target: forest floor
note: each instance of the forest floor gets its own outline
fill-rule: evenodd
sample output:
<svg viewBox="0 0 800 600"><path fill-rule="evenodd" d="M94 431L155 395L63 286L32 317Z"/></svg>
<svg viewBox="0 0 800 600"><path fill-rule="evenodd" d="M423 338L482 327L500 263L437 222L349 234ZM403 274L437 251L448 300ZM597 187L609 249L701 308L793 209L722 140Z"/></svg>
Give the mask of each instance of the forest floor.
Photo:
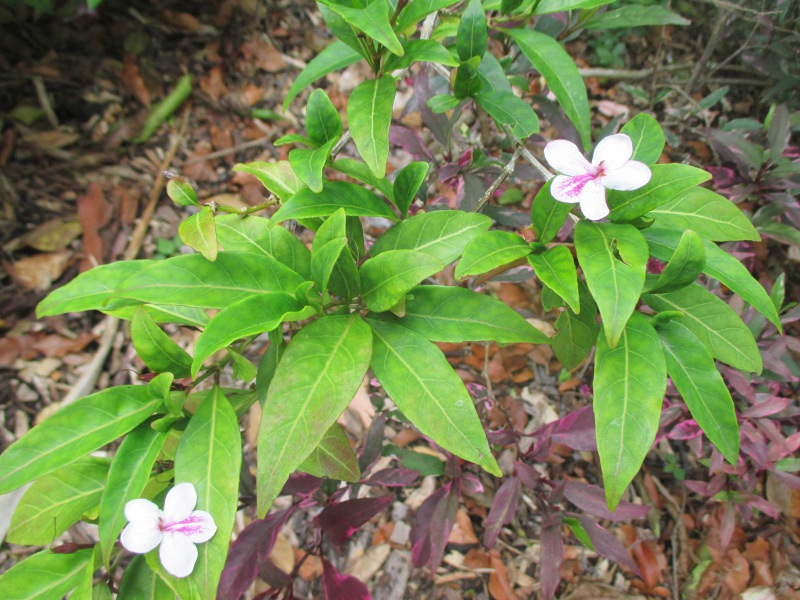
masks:
<svg viewBox="0 0 800 600"><path fill-rule="evenodd" d="M179 253L178 223L187 215L162 192L165 167L194 181L201 201L248 207L264 200L264 189L253 176L231 171L236 162L285 159L289 147L272 145L279 136L302 131L304 94L282 114L282 100L301 68L331 41L313 2L267 4L253 0L195 3L188 13L180 3L106 1L97 12L35 18L0 7L0 325L0 449L18 439L80 385L84 392L136 381L143 368L130 343L126 324L112 327L100 314L76 314L36 319L35 306L48 293L93 266L133 256L149 258ZM567 537L558 597L568 599L679 598L678 589L691 598L800 598L799 495L787 488L771 495L783 514L776 520L761 513L748 519L726 515L727 504L689 491L681 479L707 479L707 473L687 449L664 438L650 456L626 500L653 506L647 518L629 522L602 521L631 551L642 578L587 549L574 537ZM436 477L429 474L407 489L393 488L394 506L354 536L339 564L369 584L375 598L531 598L539 593L540 532L524 503L491 551L481 544L495 487L463 497L442 567L434 574L411 566L407 540L414 512L434 489ZM463 379L494 402L490 427L511 426L528 434L574 409L590 405L591 368L583 367L559 377L562 368L547 346L463 344L443 348ZM645 109L632 90L656 85L654 78L629 73L657 67L656 60L695 62L703 52L709 22L684 30L654 27L643 36L623 37L625 79L587 77L596 127ZM765 116L758 82L734 88L724 102L677 121L682 143L669 145L664 160L724 166L701 132L704 125L745 116ZM600 484L596 455L556 444L540 466L551 480L576 479ZM191 98L145 143L134 143L150 110L187 73L194 77ZM553 316L533 309L539 296L534 282L489 282L487 290L550 329ZM304 556L302 544L311 520L297 517L283 530L271 559L287 572ZM795 259L765 242L752 247L757 279L772 282L769 261L787 261L787 302L800 292ZM320 82L343 116L349 92L369 74L357 64ZM361 443L374 415L367 387L346 414L344 423L354 443ZM321 595L320 560L313 556L300 567L295 592L299 598ZM591 41L581 37L567 45L580 67L594 67ZM436 455L411 429L395 431L394 445ZM0 548L0 570L5 570L33 550L5 543ZM523 218L541 180L524 187L524 200L513 207ZM455 190L441 180L432 196L455 202ZM528 146L540 157L544 141L555 136L553 125ZM86 542L92 530L75 527L65 537ZM390 159L390 172L409 160L398 148ZM420 125L418 113L395 115L410 128ZM176 341L189 345L197 332L176 331ZM797 404L796 382L783 387ZM0 505L2 536L9 517ZM250 427L244 434L252 449L254 433ZM236 528L255 517L246 511ZM666 102L658 111L674 118ZM164 160L175 143L175 158Z"/></svg>

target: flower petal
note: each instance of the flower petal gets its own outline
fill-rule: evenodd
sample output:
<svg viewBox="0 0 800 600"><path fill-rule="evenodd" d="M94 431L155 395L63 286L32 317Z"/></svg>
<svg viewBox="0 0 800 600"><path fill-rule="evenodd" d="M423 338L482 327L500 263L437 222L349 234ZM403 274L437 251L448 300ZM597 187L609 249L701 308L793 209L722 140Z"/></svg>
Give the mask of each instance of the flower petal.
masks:
<svg viewBox="0 0 800 600"><path fill-rule="evenodd" d="M548 143L544 150L545 160L558 172L571 176L582 175L590 171L591 167L590 163L584 158L577 146L573 143L566 140L555 140Z"/></svg>
<svg viewBox="0 0 800 600"><path fill-rule="evenodd" d="M197 495L193 484L189 483L182 483L172 488L168 493L165 500L164 509L164 514L167 524L181 521L189 516L193 510L197 502Z"/></svg>
<svg viewBox="0 0 800 600"><path fill-rule="evenodd" d="M601 178L601 182L606 188L624 191L628 191L641 188L649 182L651 178L651 169L646 165L638 161L628 161L623 167L616 169L606 171L605 175Z"/></svg>
<svg viewBox="0 0 800 600"><path fill-rule="evenodd" d="M625 134L615 134L603 138L597 145L593 154L592 165L597 166L602 162L606 170L618 169L631 159L633 152L632 140Z"/></svg>
<svg viewBox="0 0 800 600"><path fill-rule="evenodd" d="M159 518L163 515L155 503L145 499L135 499L126 503L124 511L126 519L131 522L138 521L144 521L142 522L153 521L157 526Z"/></svg>
<svg viewBox="0 0 800 600"><path fill-rule="evenodd" d="M595 179L592 184L585 186L580 196L580 207L583 214L588 220L596 221L606 217L610 212L605 200L605 188Z"/></svg>
<svg viewBox="0 0 800 600"><path fill-rule="evenodd" d="M189 517L178 522L169 524L163 531L170 532L181 533L185 535L194 543L201 543L210 539L216 532L216 525L212 516L208 513L204 511L194 511Z"/></svg>
<svg viewBox="0 0 800 600"><path fill-rule="evenodd" d="M552 196L558 201L568 203L575 203L579 202L585 188L590 185L599 185L594 177L588 174L570 177L561 175L555 177L552 181L550 191Z"/></svg>
<svg viewBox="0 0 800 600"><path fill-rule="evenodd" d="M179 578L186 577L191 574L198 557L198 552L196 547L187 536L181 533L165 533L163 541L159 550L159 557L162 564L167 571L172 575Z"/></svg>
<svg viewBox="0 0 800 600"><path fill-rule="evenodd" d="M163 535L159 527L158 520L153 521L146 519L140 519L131 522L125 528L120 536L120 540L122 544L128 551L139 554L147 553L155 548L162 541Z"/></svg>

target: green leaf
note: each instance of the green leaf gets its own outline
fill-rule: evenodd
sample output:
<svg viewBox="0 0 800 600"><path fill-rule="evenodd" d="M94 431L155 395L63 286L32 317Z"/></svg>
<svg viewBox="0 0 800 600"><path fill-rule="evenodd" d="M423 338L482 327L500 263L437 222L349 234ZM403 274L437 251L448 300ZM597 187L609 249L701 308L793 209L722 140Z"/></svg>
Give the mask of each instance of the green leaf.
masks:
<svg viewBox="0 0 800 600"><path fill-rule="evenodd" d="M295 133L293 134L289 134L282 136L276 140L273 144L276 148L285 145L298 144L313 148L319 145L312 142L308 137Z"/></svg>
<svg viewBox="0 0 800 600"><path fill-rule="evenodd" d="M532 224L539 242L547 243L553 240L563 225L572 208L572 204L556 201L550 192L552 180L546 182L537 194L532 204L531 211Z"/></svg>
<svg viewBox="0 0 800 600"><path fill-rule="evenodd" d="M478 74L484 84L484 88L488 91L499 91L512 92L513 90L508 78L503 67L497 59L490 52L486 52L483 56L478 67Z"/></svg>
<svg viewBox="0 0 800 600"><path fill-rule="evenodd" d="M392 118L392 110L396 91L394 79L390 76L385 76L379 79L373 79L362 82L351 93L347 106L347 115L350 132L360 155L376 177L381 178L385 177L389 150L389 131Z"/></svg>
<svg viewBox="0 0 800 600"><path fill-rule="evenodd" d="M702 187L694 187L673 199L650 211L649 215L655 218L656 225L680 231L691 229L705 239L717 242L745 240L752 241L761 241L761 237L743 212L728 199L712 191Z"/></svg>
<svg viewBox="0 0 800 600"><path fill-rule="evenodd" d="M523 0L501 0L501 6L500 10L502 14L509 14L519 7L523 2Z"/></svg>
<svg viewBox="0 0 800 600"><path fill-rule="evenodd" d="M777 312L779 312L783 306L785 299L786 288L785 285L785 272L781 272L776 279L770 292L770 297Z"/></svg>
<svg viewBox="0 0 800 600"><path fill-rule="evenodd" d="M414 250L389 250L369 259L363 263L359 271L364 302L369 309L376 312L387 311L404 298L407 293L423 280L442 270L446 266L441 260L429 254Z"/></svg>
<svg viewBox="0 0 800 600"><path fill-rule="evenodd" d="M335 37L339 38L343 42L360 54L367 62L370 68L374 71L376 54L374 46L367 38L344 18L330 8L330 0L317 0L317 6L325 22ZM364 2L348 2L351 6L355 4L363 6Z"/></svg>
<svg viewBox="0 0 800 600"><path fill-rule="evenodd" d="M150 476L152 468L167 438L167 434L155 431L147 423L143 423L127 435L118 449L108 472L107 484L100 500L99 517L99 530L98 534L103 563L107 565L116 539L126 522L124 511L125 504L130 500L140 497Z"/></svg>
<svg viewBox="0 0 800 600"><path fill-rule="evenodd" d="M342 136L342 122L339 114L327 95L322 89L316 89L310 94L306 110L306 129L309 139L320 147L333 140L334 144Z"/></svg>
<svg viewBox="0 0 800 600"><path fill-rule="evenodd" d="M472 239L464 248L463 255L456 267L454 274L456 279L462 279L471 275L481 274L514 262L525 257L531 253L531 248L519 235L509 232L494 230L482 234Z"/></svg>
<svg viewBox="0 0 800 600"><path fill-rule="evenodd" d="M5 450L0 457L0 494L8 492L71 463L122 436L149 417L163 400L153 397L146 386L118 386L87 396L64 407L35 427Z"/></svg>
<svg viewBox="0 0 800 600"><path fill-rule="evenodd" d="M257 368L256 383L256 390L259 404L263 407L267 397L268 390L286 346L283 338L282 329L279 327L269 332L269 345L262 356Z"/></svg>
<svg viewBox="0 0 800 600"><path fill-rule="evenodd" d="M246 172L258 178L267 189L274 194L283 202L287 201L296 193L305 187L292 168L291 164L287 161L280 161L272 163L257 161L244 164L236 164L233 168L233 172Z"/></svg>
<svg viewBox="0 0 800 600"><path fill-rule="evenodd" d="M665 139L662 128L653 117L645 113L640 113L622 127L620 133L628 135L631 139L633 146L633 152L632 159L648 164L656 163L664 149Z"/></svg>
<svg viewBox="0 0 800 600"><path fill-rule="evenodd" d="M405 314L400 321L401 325L435 342L494 341L498 343L521 343L550 344L549 338L530 324L519 314L497 299L464 288L443 286L420 286L411 290L411 296L406 302Z"/></svg>
<svg viewBox="0 0 800 600"><path fill-rule="evenodd" d="M650 182L643 187L633 191L625 191L607 190L607 204L611 208L609 218L614 221L630 221L639 217L685 193L690 189L710 179L711 174L701 169L687 165L672 163L673 164L655 165L650 167L652 176Z"/></svg>
<svg viewBox="0 0 800 600"><path fill-rule="evenodd" d="M626 488L638 472L655 439L659 424L662 402L666 389L667 372L664 354L658 335L644 316L635 312L628 321L616 348L608 347L604 336L598 335L595 361L594 388L594 410L598 451L602 470L608 508L613 511Z"/></svg>
<svg viewBox="0 0 800 600"><path fill-rule="evenodd" d="M333 139L324 144L323 146L317 149L294 149L289 152L289 161L294 171L303 183L313 192L318 193L322 191L323 181L323 171L331 150L337 140Z"/></svg>
<svg viewBox="0 0 800 600"><path fill-rule="evenodd" d="M484 80L480 75L478 69L468 62L464 62L458 67L455 78L453 82L453 93L456 99L462 100L468 97L473 97L480 93L484 86Z"/></svg>
<svg viewBox="0 0 800 600"><path fill-rule="evenodd" d="M459 63L448 50L444 47L440 41L432 40L413 39L401 41L405 53L401 56L393 55L388 56L383 66L384 72L390 73L393 71L407 68L416 62L425 62L441 64L451 67L456 67Z"/></svg>
<svg viewBox="0 0 800 600"><path fill-rule="evenodd" d="M305 306L292 295L282 293L248 297L222 310L211 320L197 340L191 370L192 377L196 376L205 360L219 350L226 347L236 340L244 337L260 334L274 329L284 322L303 320L314 315L316 311L312 306Z"/></svg>
<svg viewBox="0 0 800 600"><path fill-rule="evenodd" d="M412 162L399 171L394 181L393 188L394 202L400 211L403 218L407 217L409 208L428 173L430 165L426 162Z"/></svg>
<svg viewBox="0 0 800 600"><path fill-rule="evenodd" d="M116 292L116 296L148 303L176 304L214 308L224 308L252 295L279 293L292 293L303 281L299 275L273 258L250 253L223 252L211 263L199 255L183 255L156 262L127 279Z"/></svg>
<svg viewBox="0 0 800 600"><path fill-rule="evenodd" d="M155 373L170 373L179 378L189 376L192 362L192 357L157 326L144 307L139 306L135 309L131 325L131 340L137 353L151 371Z"/></svg>
<svg viewBox="0 0 800 600"><path fill-rule="evenodd" d="M376 189L390 200L394 202L394 198L392 184L387 178L377 178L363 161L342 157L331 164L330 167Z"/></svg>
<svg viewBox="0 0 800 600"><path fill-rule="evenodd" d="M581 311L579 315L569 308L561 312L554 325L557 332L552 341L553 350L557 358L561 361L564 368L572 369L578 366L588 355L595 343L600 328L596 322L597 308L595 303L584 284L579 282L579 296Z"/></svg>
<svg viewBox="0 0 800 600"><path fill-rule="evenodd" d="M413 2L409 2L401 12L396 23L396 31L404 31L412 25L424 19L427 15L457 3L460 0L414 0Z"/></svg>
<svg viewBox="0 0 800 600"><path fill-rule="evenodd" d="M340 208L344 208L347 216L372 216L386 218L393 221L397 221L397 217L389 206L382 199L372 192L359 185L347 182L326 182L321 192L316 193L308 189L304 189L296 194L288 201L273 215L272 221L279 222L291 219L306 219L316 217L327 217Z"/></svg>
<svg viewBox="0 0 800 600"><path fill-rule="evenodd" d="M499 124L509 126L517 137L523 140L532 134L539 131L539 123L538 118L530 105L512 92L497 90L480 92L475 98L476 102Z"/></svg>
<svg viewBox="0 0 800 600"><path fill-rule="evenodd" d="M403 56L403 48L393 30L389 20L389 5L388 0L373 0L365 7L352 7L336 3L335 1L325 2L326 6L340 16L350 25L361 31L374 40L387 48L395 55Z"/></svg>
<svg viewBox="0 0 800 600"><path fill-rule="evenodd" d="M344 431L338 424L334 423L327 431L317 446L298 468L304 472L317 477L323 477L350 482L356 482L360 480L361 474L356 456Z"/></svg>
<svg viewBox="0 0 800 600"><path fill-rule="evenodd" d="M627 321L637 304L644 285L647 261L649 257L647 244L641 233L632 225L600 224L582 220L576 225L574 238L577 256L588 286L599 308L608 345L615 348Z"/></svg>
<svg viewBox="0 0 800 600"><path fill-rule="evenodd" d="M536 6L534 13L538 15L555 13L569 10L584 9L591 9L612 3L616 0L541 0Z"/></svg>
<svg viewBox="0 0 800 600"><path fill-rule="evenodd" d="M643 296L642 300L657 311L681 311L684 315L683 324L702 341L713 357L740 370L751 372L760 373L762 368L761 355L751 332L738 316L725 302L695 283L678 291L662 294L648 294Z"/></svg>
<svg viewBox="0 0 800 600"><path fill-rule="evenodd" d="M587 30L605 29L628 28L644 26L674 25L685 26L692 22L660 5L631 5L621 8L607 11L596 15L584 25Z"/></svg>
<svg viewBox="0 0 800 600"><path fill-rule="evenodd" d="M571 58L558 42L546 34L530 29L515 29L507 31L508 33L537 70L544 76L548 86L552 90L567 116L575 125L583 142L584 149L588 151L591 146L591 119L587 93L582 77Z"/></svg>
<svg viewBox="0 0 800 600"><path fill-rule="evenodd" d="M461 104L462 100L450 94L443 94L439 95L432 96L427 102L427 105L435 115L445 113L457 107Z"/></svg>
<svg viewBox="0 0 800 600"><path fill-rule="evenodd" d="M770 297L758 281L752 277L746 267L736 258L721 249L715 243L705 240L699 240L704 248L705 260L702 271L717 280L750 304L774 324L778 330L782 331L779 315ZM654 227L650 227L643 232L650 248L650 253L661 260L666 260L678 244L680 237L680 232Z"/></svg>
<svg viewBox="0 0 800 600"><path fill-rule="evenodd" d="M447 265L459 258L467 244L474 238L489 229L492 223L490 218L482 214L452 210L419 214L391 227L374 243L370 250L370 255L374 257L385 251L396 250L415 250L434 256Z"/></svg>
<svg viewBox="0 0 800 600"><path fill-rule="evenodd" d="M0 587L3 591L3 600L60 600L79 583L88 563L92 560L93 549L82 549L72 553L64 554L45 550L33 555L11 567L8 571L0 574Z"/></svg>
<svg viewBox="0 0 800 600"><path fill-rule="evenodd" d="M362 57L359 53L340 40L336 40L311 60L294 81L283 103L283 111L285 112L288 106L297 94L310 84L320 79L331 72L342 69L359 61Z"/></svg>
<svg viewBox="0 0 800 600"><path fill-rule="evenodd" d="M339 259L343 249L347 247L347 237L342 237L333 239L316 249L312 254L312 272L315 284L321 292L327 290L329 280L336 264Z"/></svg>
<svg viewBox="0 0 800 600"><path fill-rule="evenodd" d="M480 420L475 410L469 393L440 350L421 335L399 325L370 319L369 324L373 332L373 350L371 366L376 377L403 414L423 433L444 449L464 459L477 464L496 476L500 476L501 472L491 452Z"/></svg>
<svg viewBox="0 0 800 600"><path fill-rule="evenodd" d="M55 315L70 312L79 312L113 307L113 303L105 305L106 301L111 297L122 282L156 262L151 260L134 260L132 261L123 261L95 267L88 271L79 275L67 284L53 291L40 302L36 310L37 318Z"/></svg>
<svg viewBox="0 0 800 600"><path fill-rule="evenodd" d="M356 314L345 316L325 316L305 327L294 337L282 357L270 386L262 415L257 444L258 462L258 516L263 518L292 472L299 467L317 446L325 433L333 424L355 395L367 371L371 355L371 330Z"/></svg>
<svg viewBox="0 0 800 600"><path fill-rule="evenodd" d="M705 433L731 464L736 465L739 451L739 431L736 413L732 397L709 352L700 340L683 323L674 320L660 324L657 328L665 353L668 373L683 398L693 417Z"/></svg>
<svg viewBox="0 0 800 600"><path fill-rule="evenodd" d="M556 246L541 253L528 255L528 261L539 279L566 301L576 314L580 312L580 307L577 276L577 271L572 254L566 246Z"/></svg>
<svg viewBox="0 0 800 600"><path fill-rule="evenodd" d="M182 241L188 246L201 253L208 260L213 262L216 258L218 249L216 235L214 213L210 207L205 206L197 213L189 217L179 224L179 234Z"/></svg>
<svg viewBox="0 0 800 600"><path fill-rule="evenodd" d="M487 20L480 0L469 0L466 7L461 16L457 37L457 51L461 61L468 61L474 57L482 57L487 49Z"/></svg>
<svg viewBox="0 0 800 600"><path fill-rule="evenodd" d="M246 358L241 354L230 348L225 349L233 362L233 376L247 383L251 381L257 377L257 368Z"/></svg>
<svg viewBox="0 0 800 600"><path fill-rule="evenodd" d="M127 306L123 306L113 310L99 309L104 313L121 319L132 320L135 312L139 306L143 306L152 319L157 323L171 323L184 325L188 325L200 328L204 327L209 321L209 317L202 309L195 307L189 307L174 305L162 305L158 306L150 305L131 305Z"/></svg>
<svg viewBox="0 0 800 600"><path fill-rule="evenodd" d="M175 484L191 482L197 491L196 510L204 510L213 515L217 528L215 535L208 542L198 545L198 560L188 580L199 591L202 598L215 598L219 579L225 562L238 504L239 481L242 461L241 438L237 417L228 401L216 385L211 393L198 408L181 437L175 456Z"/></svg>
<svg viewBox="0 0 800 600"><path fill-rule="evenodd" d="M124 571L120 584L118 597L133 600L158 600L170 598L171 591L167 584L148 566L145 556L138 555L133 558Z"/></svg>
<svg viewBox="0 0 800 600"><path fill-rule="evenodd" d="M312 244L313 256L320 258L312 259L312 267L315 261L321 271L318 275L319 286L324 282L325 287L319 288L321 292L326 289L341 298L352 299L360 293L360 284L358 272L352 246L345 252L340 251L336 256L323 257L323 247L327 247L333 241L344 239L346 246L349 242L348 237L348 220L345 215L344 209L339 209L320 226L316 233ZM328 259L333 260L332 270L328 272L329 281L325 275L324 266ZM363 232L359 229L358 234L350 234L360 236L363 240ZM335 249L332 245L326 252L331 252Z"/></svg>
<svg viewBox="0 0 800 600"><path fill-rule="evenodd" d="M217 217L217 232L218 240L225 250L231 252L245 252L258 253L270 256L308 280L311 279L310 265L311 255L307 247L291 233L283 227L262 217L252 215L242 219L239 215L230 214Z"/></svg>
<svg viewBox="0 0 800 600"><path fill-rule="evenodd" d="M97 507L106 482L110 460L92 457L84 457L73 463L35 481L22 497L13 516L8 530L7 541L14 544L48 545L82 517Z"/></svg>
<svg viewBox="0 0 800 600"><path fill-rule="evenodd" d="M185 179L171 179L167 184L166 188L168 196L177 204L181 206L199 206L198 196L192 186Z"/></svg>
<svg viewBox="0 0 800 600"><path fill-rule="evenodd" d="M695 281L703 270L706 260L706 253L701 239L694 231L686 230L680 238L674 249L664 270L653 284L648 286L647 292L669 292L685 287Z"/></svg>

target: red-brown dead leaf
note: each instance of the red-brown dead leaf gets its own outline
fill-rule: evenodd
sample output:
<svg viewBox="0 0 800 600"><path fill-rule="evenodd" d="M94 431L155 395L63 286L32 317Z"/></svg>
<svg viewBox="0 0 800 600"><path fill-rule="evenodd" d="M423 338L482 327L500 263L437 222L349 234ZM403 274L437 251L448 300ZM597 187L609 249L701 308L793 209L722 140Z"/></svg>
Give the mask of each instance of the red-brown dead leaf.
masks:
<svg viewBox="0 0 800 600"><path fill-rule="evenodd" d="M501 282L497 288L496 292L498 299L499 299L512 308L520 308L527 307L530 303L519 286L515 284L506 282Z"/></svg>
<svg viewBox="0 0 800 600"><path fill-rule="evenodd" d="M194 32L199 30L201 26L200 21L194 16L185 12L166 9L161 12L162 19L171 26L188 31Z"/></svg>
<svg viewBox="0 0 800 600"><path fill-rule="evenodd" d="M253 64L260 69L272 73L278 72L282 70L287 66L281 54L270 42L259 35L252 38L243 44L241 48L242 54L247 61Z"/></svg>
<svg viewBox="0 0 800 600"><path fill-rule="evenodd" d="M460 545L477 544L479 541L475 534L471 520L465 510L458 510L456 517L456 521L448 539L448 543Z"/></svg>
<svg viewBox="0 0 800 600"><path fill-rule="evenodd" d="M301 578L307 581L311 581L317 579L322 576L323 568L321 558L315 555L312 555L307 558L298 571ZM296 561L297 563L306 554L303 550L295 549Z"/></svg>
<svg viewBox="0 0 800 600"><path fill-rule="evenodd" d="M558 392L565 392L576 388L580 386L580 380L576 378L573 378L569 380L562 383L558 387Z"/></svg>
<svg viewBox="0 0 800 600"><path fill-rule="evenodd" d="M11 243L15 247L27 246L43 252L53 252L64 250L81 232L81 225L77 219L73 218L64 219L54 218L38 226Z"/></svg>
<svg viewBox="0 0 800 600"><path fill-rule="evenodd" d="M508 575L508 570L500 557L494 551L490 553L490 566L494 571L490 575L488 590L494 600L517 600L512 590Z"/></svg>
<svg viewBox="0 0 800 600"><path fill-rule="evenodd" d="M138 211L139 198L140 191L126 186L118 186L119 190L114 190L119 193L120 209L120 214L119 218L120 224L124 226L133 224L136 218Z"/></svg>
<svg viewBox="0 0 800 600"><path fill-rule="evenodd" d="M18 286L25 290L43 292L49 290L53 281L60 277L68 263L71 252L60 252L40 254L21 259L13 263L3 263L4 268Z"/></svg>
<svg viewBox="0 0 800 600"><path fill-rule="evenodd" d="M644 484L647 491L656 508L660 510L663 509L663 502L660 494L652 476L649 471L644 471Z"/></svg>
<svg viewBox="0 0 800 600"><path fill-rule="evenodd" d="M93 267L104 263L104 245L100 232L110 221L112 214L112 205L105 200L103 189L95 182L91 182L85 194L78 197L77 204L78 218L83 231L82 241L84 258L80 266L80 271L83 272Z"/></svg>
<svg viewBox="0 0 800 600"><path fill-rule="evenodd" d="M512 374L511 380L515 383L521 384L531 381L535 378L535 374L530 369L526 368Z"/></svg>
<svg viewBox="0 0 800 600"><path fill-rule="evenodd" d="M774 578L768 564L763 561L755 561L752 563L754 573L753 580L751 585L755 587L760 586L772 587L774 584Z"/></svg>
<svg viewBox="0 0 800 600"><path fill-rule="evenodd" d="M209 71L207 76L200 79L200 89L214 101L218 101L228 93L228 89L223 80L223 73L221 67L215 64Z"/></svg>
<svg viewBox="0 0 800 600"><path fill-rule="evenodd" d="M216 171L209 160L199 160L211 153L211 147L209 143L205 141L201 141L195 146L193 154L187 158L187 164L183 170L183 174L198 181L217 181L217 176Z"/></svg>
<svg viewBox="0 0 800 600"><path fill-rule="evenodd" d="M80 352L97 337L89 332L83 332L77 338L72 339L56 334L50 334L34 342L33 347L42 354L48 357L61 357L67 354Z"/></svg>
<svg viewBox="0 0 800 600"><path fill-rule="evenodd" d="M472 570L480 568L489 568L490 564L490 559L486 552L483 548L473 548L467 552L464 558L464 566Z"/></svg>
<svg viewBox="0 0 800 600"><path fill-rule="evenodd" d="M149 90L147 88L135 62L135 56L127 53L124 58L124 64L121 75L123 87L143 105L147 107L151 106L151 98Z"/></svg>
<svg viewBox="0 0 800 600"><path fill-rule="evenodd" d="M733 548L727 552L728 563L723 580L723 585L735 596L737 596L747 589L747 584L750 578L750 568L748 562L737 549Z"/></svg>
<svg viewBox="0 0 800 600"><path fill-rule="evenodd" d="M653 588L661 582L661 571L656 556L647 541L643 541L631 547L633 558L639 567L644 581L648 588Z"/></svg>
<svg viewBox="0 0 800 600"><path fill-rule="evenodd" d="M242 96L248 106L252 106L259 102L263 96L264 90L252 83L247 86L247 88L242 92Z"/></svg>
<svg viewBox="0 0 800 600"><path fill-rule="evenodd" d="M403 429L392 439L392 443L396 445L401 448L404 448L421 437L420 434L410 429Z"/></svg>

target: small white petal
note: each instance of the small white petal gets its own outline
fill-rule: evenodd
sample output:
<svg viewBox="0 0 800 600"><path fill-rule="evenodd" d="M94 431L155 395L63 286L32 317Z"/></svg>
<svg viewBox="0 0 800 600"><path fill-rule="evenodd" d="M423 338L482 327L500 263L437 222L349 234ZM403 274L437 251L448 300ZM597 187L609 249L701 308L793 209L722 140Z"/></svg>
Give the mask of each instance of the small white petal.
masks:
<svg viewBox="0 0 800 600"><path fill-rule="evenodd" d="M605 170L611 170L620 168L632 157L633 151L632 141L629 136L622 134L615 134L603 138L597 145L593 154L592 163L595 166L599 166L602 161Z"/></svg>
<svg viewBox="0 0 800 600"><path fill-rule="evenodd" d="M607 188L623 191L628 191L638 189L646 185L651 180L651 169L646 165L638 161L628 161L625 165L620 168L608 171L605 174L601 179L601 183Z"/></svg>
<svg viewBox="0 0 800 600"><path fill-rule="evenodd" d="M198 556L198 550L188 537L180 533L165 533L159 552L160 560L165 569L172 575L179 578L186 577L191 574Z"/></svg>
<svg viewBox="0 0 800 600"><path fill-rule="evenodd" d="M606 217L610 212L605 200L605 188L598 182L593 185L587 185L582 192L580 199L580 207L583 214L588 220L596 221Z"/></svg>
<svg viewBox="0 0 800 600"><path fill-rule="evenodd" d="M577 146L573 143L566 140L555 140L548 143L544 150L545 159L555 170L566 175L582 175L590 171L591 167L590 163L584 158Z"/></svg>
<svg viewBox="0 0 800 600"><path fill-rule="evenodd" d="M189 483L182 483L172 488L168 493L165 499L164 510L164 514L167 524L180 521L188 517L193 510L197 502L197 495L193 484Z"/></svg>
<svg viewBox="0 0 800 600"><path fill-rule="evenodd" d="M157 519L155 522L146 519L134 521L128 524L121 534L120 540L122 544L128 551L139 554L147 553L155 548L162 541L163 535L159 528Z"/></svg>
<svg viewBox="0 0 800 600"><path fill-rule="evenodd" d="M125 516L127 520L132 522L137 521L152 521L157 524L159 518L163 515L155 503L145 499L135 499L126 503L125 508Z"/></svg>
<svg viewBox="0 0 800 600"><path fill-rule="evenodd" d="M216 525L212 516L208 513L204 511L194 511L189 517L178 522L168 524L164 529L165 533L180 533L186 535L194 543L201 543L210 539L216 533Z"/></svg>
<svg viewBox="0 0 800 600"><path fill-rule="evenodd" d="M552 181L550 191L552 196L558 201L568 203L576 203L580 201L585 188L589 186L595 187L599 185L597 179L588 174L573 177L563 176L556 176Z"/></svg>

